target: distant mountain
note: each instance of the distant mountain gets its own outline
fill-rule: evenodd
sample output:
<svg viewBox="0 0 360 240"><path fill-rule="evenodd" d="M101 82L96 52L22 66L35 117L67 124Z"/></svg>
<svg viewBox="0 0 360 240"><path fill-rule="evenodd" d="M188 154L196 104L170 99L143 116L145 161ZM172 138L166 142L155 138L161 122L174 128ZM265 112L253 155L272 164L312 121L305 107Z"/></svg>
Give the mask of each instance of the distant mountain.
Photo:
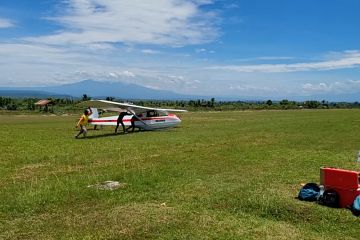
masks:
<svg viewBox="0 0 360 240"><path fill-rule="evenodd" d="M90 97L97 98L114 97L122 99L152 99L165 100L188 99L200 98L197 96L182 95L169 91L151 89L134 84L130 84L118 82L107 82L91 80L85 80L80 82L55 86L43 87L14 88L0 88L0 96L2 92L8 96L18 97L31 96L44 97L65 95L75 97L82 97L84 93ZM12 91L13 95L8 95Z"/></svg>
<svg viewBox="0 0 360 240"><path fill-rule="evenodd" d="M134 84L130 84L119 82L112 82L89 80L85 80L80 82L55 86L45 87L12 88L0 88L0 96L17 97L26 97L49 98L47 97L69 98L73 97L80 98L85 94L93 98L99 98L114 97L120 99L143 99L166 100L185 100L208 99L213 97L218 101L264 101L268 100L279 101L283 99L287 99L291 101L304 101L311 100L335 102L360 102L360 93L344 94L340 95L330 95L290 96L278 97L280 96L211 96L185 95L179 94L169 91L152 89Z"/></svg>
<svg viewBox="0 0 360 240"><path fill-rule="evenodd" d="M118 82L106 82L90 80L85 80L80 82L51 87L46 87L38 88L38 90L60 94L66 94L78 97L82 97L83 94L86 94L91 97L114 97L124 99L178 99L189 98L189 96L173 93L175 92L161 90L157 90L144 87L134 84L130 84Z"/></svg>
<svg viewBox="0 0 360 240"><path fill-rule="evenodd" d="M51 97L62 98L71 98L72 96L61 94L57 94L43 91L27 90L15 90L17 89L10 90L4 89L0 89L0 96L5 97L25 98L47 98Z"/></svg>

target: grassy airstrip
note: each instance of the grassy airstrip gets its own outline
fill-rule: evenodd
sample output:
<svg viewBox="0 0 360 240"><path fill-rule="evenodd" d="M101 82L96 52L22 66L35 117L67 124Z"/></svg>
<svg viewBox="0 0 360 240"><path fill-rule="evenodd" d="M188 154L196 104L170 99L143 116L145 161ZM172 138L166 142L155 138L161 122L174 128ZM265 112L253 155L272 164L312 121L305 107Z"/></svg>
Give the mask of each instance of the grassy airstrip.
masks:
<svg viewBox="0 0 360 240"><path fill-rule="evenodd" d="M324 165L356 170L360 170L360 165L356 164L357 153L360 148L360 110L304 110L299 111L267 111L188 113L182 115L183 123L180 127L164 131L138 133L114 136L112 126L99 131L89 131L89 138L84 140L74 139L77 116L42 116L0 115L1 136L0 141L0 239L202 239L360 239L360 220L344 209L333 209L295 199L301 183L319 182L319 168ZM86 186L108 180L119 181L128 185L124 188L112 191L94 189Z"/></svg>

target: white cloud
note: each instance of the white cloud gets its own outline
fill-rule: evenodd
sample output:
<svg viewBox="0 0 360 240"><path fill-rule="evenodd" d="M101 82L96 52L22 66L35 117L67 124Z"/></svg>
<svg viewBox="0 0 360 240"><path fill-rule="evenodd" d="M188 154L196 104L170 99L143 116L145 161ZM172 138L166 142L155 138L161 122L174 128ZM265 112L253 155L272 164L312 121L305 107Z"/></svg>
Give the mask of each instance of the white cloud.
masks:
<svg viewBox="0 0 360 240"><path fill-rule="evenodd" d="M228 88L229 90L234 91L245 93L252 93L256 92L257 94L262 93L274 93L280 91L276 88L265 86L258 86L247 84L242 84L240 85L230 85Z"/></svg>
<svg viewBox="0 0 360 240"><path fill-rule="evenodd" d="M338 55L336 59L322 61L316 62L298 63L282 64L268 64L246 65L238 65L216 66L210 67L207 69L224 70L248 73L276 73L295 72L316 71L320 71L341 69L359 67L360 65L360 51L346 51Z"/></svg>
<svg viewBox="0 0 360 240"><path fill-rule="evenodd" d="M144 86L152 86L160 89L176 91L186 91L186 89L193 88L191 78L190 80L185 76L175 73L182 72L174 67L166 67L166 60L162 61L154 60L152 56L149 61L141 60L141 67L138 67L138 61L136 56L134 62L130 60L134 52L127 53L126 48L122 49L92 49L75 46L69 48L65 47L25 43L10 44L0 43L0 56L7 56L5 57L0 57L0 72L2 72L2 76L0 80L0 86L38 86L55 85L75 82L87 79L92 79L102 81L117 81L138 84Z"/></svg>
<svg viewBox="0 0 360 240"><path fill-rule="evenodd" d="M217 21L217 15L211 11L202 9L203 4L212 4L213 0L159 0L147 1L135 0L131 1L119 0L61 0L59 4L64 7L54 17L46 19L57 22L62 29L47 36L27 37L0 43L0 67L1 77L0 86L40 86L70 83L86 79L92 79L108 81L118 81L143 85L166 90L184 91L196 88L199 84L181 71L185 69L182 65L183 53L171 53L165 54L157 50L157 45L161 45L161 49L167 46L178 46L203 43L212 41L218 36ZM10 26L12 22L1 19L0 24ZM146 59L142 58L143 54L149 55Z"/></svg>
<svg viewBox="0 0 360 240"><path fill-rule="evenodd" d="M253 59L256 60L270 60L268 61L275 60L289 60L294 59L293 57L281 56L263 56L261 57L257 57Z"/></svg>
<svg viewBox="0 0 360 240"><path fill-rule="evenodd" d="M355 93L360 91L360 80L347 80L345 81L339 82L339 81L328 83L323 83L325 82L315 84L311 83L306 83L302 85L302 88L303 92L308 93L333 93L337 94L344 93Z"/></svg>
<svg viewBox="0 0 360 240"><path fill-rule="evenodd" d="M12 21L8 19L0 18L0 28L7 28L14 27L15 25Z"/></svg>
<svg viewBox="0 0 360 240"><path fill-rule="evenodd" d="M98 57L101 55L101 51L98 49L90 49L86 48L86 50L81 48L61 47L55 47L46 45L25 43L4 43L0 45L0 55L7 57L0 58L0 62L3 65L9 65L28 64L29 66L40 65L61 65L59 64L68 65L77 65L75 66L93 64L99 61ZM94 50L98 55L94 57Z"/></svg>
<svg viewBox="0 0 360 240"><path fill-rule="evenodd" d="M199 48L201 49L195 49L195 52L198 53L202 53L208 51L204 48Z"/></svg>
<svg viewBox="0 0 360 240"><path fill-rule="evenodd" d="M184 80L184 76L170 75L166 76L170 79L172 79L174 81L180 81Z"/></svg>
<svg viewBox="0 0 360 240"><path fill-rule="evenodd" d="M224 7L224 8L229 9L235 9L239 8L239 4L235 3L227 3L229 4L225 4Z"/></svg>
<svg viewBox="0 0 360 240"><path fill-rule="evenodd" d="M304 83L302 87L304 91L309 92L313 91L317 92L322 91L329 91L331 87L329 86L325 83L314 84L310 83Z"/></svg>
<svg viewBox="0 0 360 240"><path fill-rule="evenodd" d="M141 50L142 53L147 54L159 54L160 52L156 50L148 49L145 49Z"/></svg>
<svg viewBox="0 0 360 240"><path fill-rule="evenodd" d="M108 73L111 78L115 78L115 79L123 77L133 78L137 76L132 72L127 70L123 70L125 71L117 72L112 72Z"/></svg>
<svg viewBox="0 0 360 240"><path fill-rule="evenodd" d="M179 45L198 44L212 41L219 35L215 23L216 16L213 12L201 10L200 6L206 4L211 4L213 1L169 0L154 0L150 1L136 0L67 0L64 12L58 16L49 19L63 25L65 29L58 33L52 35L28 38L26 40L48 44L77 44L110 43L145 44L167 45L174 46Z"/></svg>
<svg viewBox="0 0 360 240"><path fill-rule="evenodd" d="M295 57L285 56L261 56L257 57L245 58L236 59L233 61L240 62L257 62L262 61L260 62L267 61L282 61L291 60L295 60ZM239 66L243 66L245 65L241 65ZM260 65L259 63L258 65ZM246 64L245 66L247 66Z"/></svg>
<svg viewBox="0 0 360 240"><path fill-rule="evenodd" d="M212 54L216 52L215 51L206 49L204 48L199 48L194 50L196 51L194 52L199 53L208 53Z"/></svg>
<svg viewBox="0 0 360 240"><path fill-rule="evenodd" d="M275 95L282 96L290 91L307 94L322 93L343 93L360 91L360 81L351 80L343 81L341 77L334 78L333 84L325 80L318 83L300 80L292 81L295 75L282 77L278 74L271 75L254 72L246 73L241 73L229 71L209 71L208 68L200 67L208 63L200 63L192 59L182 60L175 52L173 55L157 54L148 55L149 59L141 58L140 65L138 58L142 52L134 47L132 52L127 52L127 47L108 48L106 44L95 45L91 48L80 46L58 46L46 45L23 42L10 44L0 43L0 56L7 56L0 58L0 71L2 75L0 86L17 86L52 85L76 82L86 79L91 79L107 81L117 81L137 84L154 88L190 94L221 95L243 95L252 96ZM354 63L360 53L359 51L346 51L340 54L332 54L331 58L327 57L326 61L321 62L324 66L330 62L335 62L334 66L349 66L341 63ZM178 62L172 61L174 59L180 60Z"/></svg>
<svg viewBox="0 0 360 240"><path fill-rule="evenodd" d="M144 85L144 87L145 87L156 90L160 90L162 89L157 86L151 85Z"/></svg>

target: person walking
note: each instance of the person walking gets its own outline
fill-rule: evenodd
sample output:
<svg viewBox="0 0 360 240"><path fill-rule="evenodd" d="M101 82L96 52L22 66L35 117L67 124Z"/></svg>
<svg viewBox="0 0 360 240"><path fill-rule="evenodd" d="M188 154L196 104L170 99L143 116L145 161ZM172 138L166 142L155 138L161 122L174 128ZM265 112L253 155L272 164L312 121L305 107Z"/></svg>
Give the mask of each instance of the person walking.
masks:
<svg viewBox="0 0 360 240"><path fill-rule="evenodd" d="M78 134L74 137L77 139L82 134L83 134L85 139L87 136L87 131L86 126L88 122L89 118L89 117L92 113L91 109L89 108L84 111L84 113L79 120L76 126L76 128L80 126L80 130Z"/></svg>

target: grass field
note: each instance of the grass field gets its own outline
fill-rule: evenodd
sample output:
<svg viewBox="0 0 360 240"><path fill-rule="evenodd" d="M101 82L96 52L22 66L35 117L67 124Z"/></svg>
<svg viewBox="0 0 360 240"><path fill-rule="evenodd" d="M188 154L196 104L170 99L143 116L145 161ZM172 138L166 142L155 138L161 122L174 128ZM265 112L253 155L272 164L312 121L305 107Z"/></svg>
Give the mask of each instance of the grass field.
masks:
<svg viewBox="0 0 360 240"><path fill-rule="evenodd" d="M89 131L89 139L74 140L76 132L74 128L78 116L0 116L1 131L0 146L0 239L360 239L360 220L344 209L333 209L295 199L302 183L319 181L319 167L330 166L356 170L360 170L360 165L356 164L357 153L360 148L360 110L305 110L300 111L269 111L190 113L182 115L183 122L180 127L164 131L138 133L113 136L111 127L98 131ZM128 185L124 188L113 191L98 190L86 186L108 180L119 181Z"/></svg>

